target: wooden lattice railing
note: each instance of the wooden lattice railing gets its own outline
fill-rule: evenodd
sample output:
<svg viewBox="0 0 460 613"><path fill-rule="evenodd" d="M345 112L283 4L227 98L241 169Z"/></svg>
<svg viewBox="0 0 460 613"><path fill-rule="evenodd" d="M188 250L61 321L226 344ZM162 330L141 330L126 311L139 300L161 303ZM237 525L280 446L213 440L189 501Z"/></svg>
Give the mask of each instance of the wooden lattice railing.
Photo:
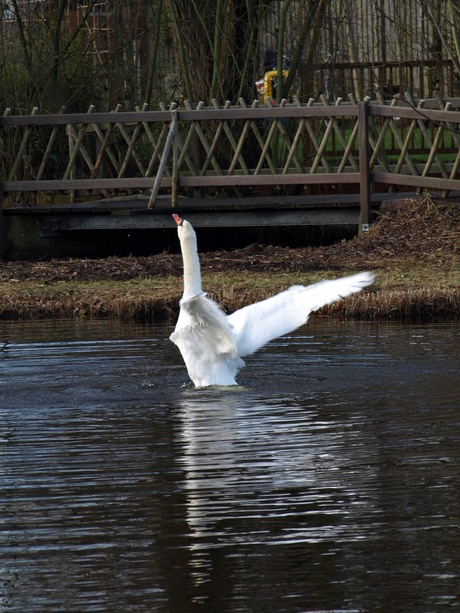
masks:
<svg viewBox="0 0 460 613"><path fill-rule="evenodd" d="M64 191L72 202L76 189L106 197L114 193L138 191L152 195L149 202L153 206L159 190L171 191L173 206L178 192L188 194L204 193L242 195L249 188L257 190L285 189L305 194L317 187L334 185L336 192L353 190L361 193L362 211L369 207L369 193L373 184L384 190L393 190L397 186L448 191L460 189L460 123L459 100L442 101L439 97L429 101L414 101L407 92L405 97L374 103L338 99L333 105L323 98L321 104L282 101L281 106L238 103L207 107L200 103L193 107L188 101L182 108L162 106L159 111L148 111L145 107L134 112L123 112L118 108L109 113L96 113L93 107L81 114L39 115L36 109L28 116L10 116L7 111L0 120L0 147L2 155L0 191L5 192L4 201L23 198L26 191L47 196Z"/></svg>

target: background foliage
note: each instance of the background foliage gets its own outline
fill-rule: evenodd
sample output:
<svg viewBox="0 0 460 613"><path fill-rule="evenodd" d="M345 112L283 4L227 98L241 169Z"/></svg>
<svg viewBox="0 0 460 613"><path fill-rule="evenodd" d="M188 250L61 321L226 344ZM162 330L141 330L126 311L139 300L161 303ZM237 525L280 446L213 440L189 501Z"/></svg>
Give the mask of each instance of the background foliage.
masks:
<svg viewBox="0 0 460 613"><path fill-rule="evenodd" d="M460 68L460 7L455 0L276 0L4 0L0 4L0 113L10 107L13 113L29 113L35 105L43 112L56 112L65 104L67 111L84 110L93 103L99 111L113 109L118 102L129 110L146 102L153 106L182 98L209 103L214 97L221 103L228 99L235 103L241 95L248 103L256 97L254 82L263 75L265 51L271 50L272 64L289 69L288 81L277 92L278 100L287 93L299 74L299 66L322 62L332 67L338 62L376 62L437 59L449 59L454 65L456 80L451 96L458 95ZM330 93L330 84L323 81L313 94Z"/></svg>

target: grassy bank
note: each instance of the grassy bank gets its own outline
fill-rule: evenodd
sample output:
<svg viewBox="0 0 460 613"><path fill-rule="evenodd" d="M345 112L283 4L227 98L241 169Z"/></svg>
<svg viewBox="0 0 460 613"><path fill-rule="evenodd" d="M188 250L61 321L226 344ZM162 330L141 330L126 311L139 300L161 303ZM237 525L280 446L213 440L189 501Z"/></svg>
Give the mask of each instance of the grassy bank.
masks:
<svg viewBox="0 0 460 613"><path fill-rule="evenodd" d="M344 318L407 320L458 319L460 311L460 293L459 206L432 203L429 198L385 212L369 232L348 241L326 247L293 249L256 245L238 251L202 253L203 288L229 312L272 295L294 284L310 284L323 279L342 276L362 270L375 270L376 283L362 292L322 310L320 314ZM38 262L2 262L0 270L0 319L59 318L112 318L157 321L170 321L176 317L182 289L182 268L180 255L166 253L146 258L109 258L105 260L81 260Z"/></svg>
<svg viewBox="0 0 460 613"><path fill-rule="evenodd" d="M79 317L84 318L112 318L154 321L168 321L177 317L178 303L182 289L182 280L176 276L154 279L143 279L124 281L60 281L45 284L35 281L18 281L0 285L0 319L57 318ZM411 266L406 270L400 266L397 271L378 271L375 284L361 293L334 304L322 310L321 314L344 318L405 320L410 319L456 319L460 311L460 274L458 269L440 279L438 271L431 273L423 266L415 268ZM230 312L247 304L263 299L296 283L307 284L326 278L331 278L343 275L343 271L328 270L321 273L280 273L268 276L264 273L254 273L249 279L246 273L207 273L202 281L205 288L214 288L208 293ZM413 282L416 277L423 277L423 284Z"/></svg>

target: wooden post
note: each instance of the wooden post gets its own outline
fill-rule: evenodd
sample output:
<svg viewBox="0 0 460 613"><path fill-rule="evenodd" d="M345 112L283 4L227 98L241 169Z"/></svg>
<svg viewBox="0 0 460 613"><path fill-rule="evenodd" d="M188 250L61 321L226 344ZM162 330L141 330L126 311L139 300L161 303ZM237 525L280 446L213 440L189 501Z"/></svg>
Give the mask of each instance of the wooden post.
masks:
<svg viewBox="0 0 460 613"><path fill-rule="evenodd" d="M171 197L171 206L174 207L177 205L178 174L178 131L177 116L177 112L174 108L171 112L172 119L172 123L174 126L173 153L172 158L172 174Z"/></svg>
<svg viewBox="0 0 460 613"><path fill-rule="evenodd" d="M3 199L3 192L0 188L0 258L4 258L6 255L6 226L5 219L3 213L3 207L2 203Z"/></svg>
<svg viewBox="0 0 460 613"><path fill-rule="evenodd" d="M360 188L360 232L368 231L369 227L371 211L371 196L370 181L369 130L368 99L358 103L358 123L359 145Z"/></svg>
<svg viewBox="0 0 460 613"><path fill-rule="evenodd" d="M75 178L75 174L73 164L73 159L75 148L75 144L72 133L71 124L66 126L67 131L69 151L69 160L72 161L72 164L69 163L66 172L66 174L68 170L68 176L64 175L64 179L68 178L73 179ZM75 195L76 193L74 189L69 189L70 201L71 203L75 203Z"/></svg>
<svg viewBox="0 0 460 613"><path fill-rule="evenodd" d="M165 170L167 159L169 155L173 141L177 126L177 112L173 110L171 113L171 121L169 130L165 145L160 162L159 166L150 197L148 205L148 209L149 209L155 206L156 201L159 191L161 185L161 181ZM175 195L174 180L173 176L172 191L172 201L174 202ZM174 167L173 172L174 174Z"/></svg>

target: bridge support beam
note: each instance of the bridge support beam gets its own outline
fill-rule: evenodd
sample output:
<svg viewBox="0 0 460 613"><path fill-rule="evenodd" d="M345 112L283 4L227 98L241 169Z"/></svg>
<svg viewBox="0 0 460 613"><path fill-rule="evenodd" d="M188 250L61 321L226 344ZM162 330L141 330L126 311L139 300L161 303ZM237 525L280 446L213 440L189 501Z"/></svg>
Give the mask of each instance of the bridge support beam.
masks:
<svg viewBox="0 0 460 613"><path fill-rule="evenodd" d="M358 103L358 123L359 145L360 188L360 232L369 230L371 211L371 194L370 171L369 124L368 114L369 100L367 99Z"/></svg>

